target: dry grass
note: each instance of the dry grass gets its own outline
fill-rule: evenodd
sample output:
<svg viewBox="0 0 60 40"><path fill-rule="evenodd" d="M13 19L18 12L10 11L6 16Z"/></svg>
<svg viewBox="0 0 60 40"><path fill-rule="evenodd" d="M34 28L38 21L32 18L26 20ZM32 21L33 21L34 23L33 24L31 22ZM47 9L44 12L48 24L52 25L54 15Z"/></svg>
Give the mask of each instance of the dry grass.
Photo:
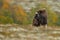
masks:
<svg viewBox="0 0 60 40"><path fill-rule="evenodd" d="M60 29L59 27L51 27L50 26L47 28L47 30L44 27L41 26L41 27L35 27L31 25L24 25L24 26L23 25L10 25L10 26L4 25L4 26L0 26L0 38L2 38L3 40L55 40L54 38L56 38L56 40L58 39L58 37L60 37L60 31L57 30L57 29ZM57 31L56 31L57 30ZM60 39L59 39L60 40Z"/></svg>

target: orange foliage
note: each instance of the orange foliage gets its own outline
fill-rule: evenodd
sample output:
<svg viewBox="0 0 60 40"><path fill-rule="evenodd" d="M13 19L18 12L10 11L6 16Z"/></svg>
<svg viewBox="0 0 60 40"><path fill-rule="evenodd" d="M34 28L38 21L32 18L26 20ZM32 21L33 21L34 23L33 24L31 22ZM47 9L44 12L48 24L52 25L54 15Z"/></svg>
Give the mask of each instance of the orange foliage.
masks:
<svg viewBox="0 0 60 40"><path fill-rule="evenodd" d="M17 14L18 16L20 14L22 16L27 16L25 12L22 7L22 6L13 5L13 7L15 11Z"/></svg>
<svg viewBox="0 0 60 40"><path fill-rule="evenodd" d="M18 6L18 12L23 16L27 16L25 12L22 7L23 6Z"/></svg>
<svg viewBox="0 0 60 40"><path fill-rule="evenodd" d="M27 20L27 15L22 7L23 6L13 5L13 8L15 12L16 17L15 15L16 20L21 21L22 23L24 23L22 22Z"/></svg>
<svg viewBox="0 0 60 40"><path fill-rule="evenodd" d="M5 0L3 0L3 4L2 8L4 9L8 9L9 7L9 3Z"/></svg>

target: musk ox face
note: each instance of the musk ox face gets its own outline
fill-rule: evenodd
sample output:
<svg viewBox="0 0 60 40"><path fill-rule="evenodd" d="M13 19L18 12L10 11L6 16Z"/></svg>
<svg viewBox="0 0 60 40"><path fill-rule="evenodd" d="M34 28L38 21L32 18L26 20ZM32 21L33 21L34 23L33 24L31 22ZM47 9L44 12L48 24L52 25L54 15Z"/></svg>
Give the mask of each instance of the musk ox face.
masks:
<svg viewBox="0 0 60 40"><path fill-rule="evenodd" d="M34 17L33 22L34 27L35 26L46 25L47 23L47 14L45 10L41 10L37 11L37 12Z"/></svg>

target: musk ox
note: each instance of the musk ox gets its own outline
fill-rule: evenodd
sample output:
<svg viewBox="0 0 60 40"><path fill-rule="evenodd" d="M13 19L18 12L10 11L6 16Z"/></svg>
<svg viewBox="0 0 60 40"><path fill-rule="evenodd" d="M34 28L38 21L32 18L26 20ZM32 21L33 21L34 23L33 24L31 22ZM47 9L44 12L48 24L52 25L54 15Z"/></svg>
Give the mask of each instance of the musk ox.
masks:
<svg viewBox="0 0 60 40"><path fill-rule="evenodd" d="M45 26L47 23L47 13L45 9L41 9L43 10L38 10L35 14L33 21L33 26L36 26L37 27L41 25Z"/></svg>

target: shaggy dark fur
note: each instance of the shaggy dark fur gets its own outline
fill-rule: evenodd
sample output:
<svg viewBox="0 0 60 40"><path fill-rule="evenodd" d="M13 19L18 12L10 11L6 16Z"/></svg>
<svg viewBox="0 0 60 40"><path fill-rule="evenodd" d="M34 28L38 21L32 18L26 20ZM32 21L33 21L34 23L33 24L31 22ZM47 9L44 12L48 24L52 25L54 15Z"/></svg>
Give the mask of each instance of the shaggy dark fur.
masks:
<svg viewBox="0 0 60 40"><path fill-rule="evenodd" d="M40 10L36 12L38 13L36 14L35 15L33 21L33 25L38 27L38 26L42 25L46 25L47 23L47 15L46 10Z"/></svg>

